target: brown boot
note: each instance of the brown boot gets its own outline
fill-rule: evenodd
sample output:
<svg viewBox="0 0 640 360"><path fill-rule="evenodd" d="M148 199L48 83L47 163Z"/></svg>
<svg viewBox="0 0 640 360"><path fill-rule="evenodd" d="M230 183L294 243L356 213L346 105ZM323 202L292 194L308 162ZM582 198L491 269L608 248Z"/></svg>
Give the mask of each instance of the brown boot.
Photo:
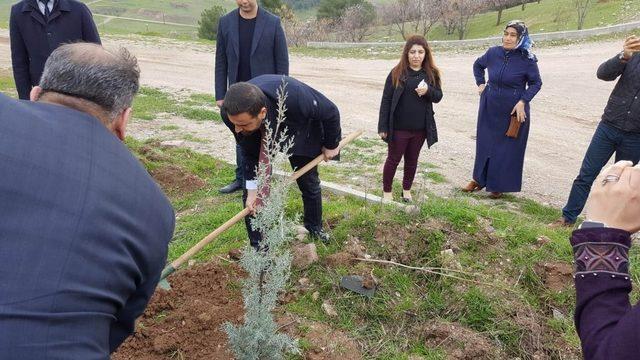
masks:
<svg viewBox="0 0 640 360"><path fill-rule="evenodd" d="M566 220L564 217L561 217L561 218L547 225L553 229L566 228L570 228L574 226L576 224Z"/></svg>
<svg viewBox="0 0 640 360"><path fill-rule="evenodd" d="M466 192L473 192L481 190L483 187L480 186L475 180L471 180L465 187L461 188L461 191Z"/></svg>
<svg viewBox="0 0 640 360"><path fill-rule="evenodd" d="M503 193L499 192L492 192L489 194L489 198L494 199L498 199L502 197Z"/></svg>

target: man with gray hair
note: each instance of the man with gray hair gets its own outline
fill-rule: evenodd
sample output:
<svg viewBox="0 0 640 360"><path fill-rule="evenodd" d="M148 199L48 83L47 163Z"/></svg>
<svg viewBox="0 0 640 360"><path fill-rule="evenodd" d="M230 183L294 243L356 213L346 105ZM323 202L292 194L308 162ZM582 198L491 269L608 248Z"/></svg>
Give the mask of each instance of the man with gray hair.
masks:
<svg viewBox="0 0 640 360"><path fill-rule="evenodd" d="M133 98L139 87L139 70L136 59L123 49L112 53L95 44L78 43L60 46L48 59L40 83L29 93L33 102L12 99L0 94L0 239L0 354L2 359L106 359L133 332L135 319L141 315L154 291L166 260L168 244L172 236L175 221L173 209L165 196L138 161L118 139L123 140Z"/></svg>

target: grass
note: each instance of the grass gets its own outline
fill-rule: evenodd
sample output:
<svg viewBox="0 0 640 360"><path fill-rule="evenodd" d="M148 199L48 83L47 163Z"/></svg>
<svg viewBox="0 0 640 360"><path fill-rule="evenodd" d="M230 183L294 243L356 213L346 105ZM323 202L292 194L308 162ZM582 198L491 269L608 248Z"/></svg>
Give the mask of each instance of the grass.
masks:
<svg viewBox="0 0 640 360"><path fill-rule="evenodd" d="M559 354L567 349L577 356L579 344L571 318L575 300L571 286L557 294L547 289L536 267L545 262L570 262L572 258L567 230L550 230L545 224L559 215L559 211L525 199L510 197L489 204L478 202L474 196L459 194L447 200L430 194L429 200L419 204L419 215L409 215L395 208L371 204L357 198L334 195L324 192L324 217L333 239L328 245L317 244L321 261L302 271L293 271L292 284L300 277L307 277L314 288L284 306L286 310L310 320L323 322L346 333L368 351L366 359L405 359L417 355L430 359L443 359L452 351L451 344L429 345L420 337L420 329L427 323L453 323L485 338L508 358L527 358L527 352L539 346L548 354ZM130 139L126 142L151 172L172 164L186 169L206 182L206 186L196 191L171 193L170 197L179 215L176 233L170 252L170 259L174 259L241 209L240 195L221 195L215 190L233 178L233 168L210 157L179 148L162 148L152 141L140 142ZM476 283L393 267L362 264L346 264L333 267L324 262L328 256L344 250L344 243L356 237L372 257L395 260L416 266L450 267L440 253L445 248L455 248L455 259L465 271L477 273ZM336 284L342 275L371 272L380 280L380 286L375 296L370 300L338 288ZM196 258L205 261L247 244L243 225L236 225ZM303 211L298 189L292 188L288 202L287 216L294 217ZM339 314L337 318L329 318L320 307L325 300L332 302ZM559 309L565 316L563 320L551 317L551 308ZM539 331L540 343L530 343L532 331ZM368 149L369 141L355 143L354 149ZM549 237L549 244L536 245L539 236ZM634 250L631 261L636 264L640 252ZM319 300L312 299L312 293L318 291ZM634 280L639 275L634 265Z"/></svg>
<svg viewBox="0 0 640 360"><path fill-rule="evenodd" d="M159 116L165 115L181 116L187 119L198 121L213 121L220 122L221 118L218 112L214 110L214 102L210 101L211 96L204 94L192 94L186 99L181 99L167 92L160 89L142 86L138 95L134 100L133 107L133 114L134 118L142 120L153 120Z"/></svg>

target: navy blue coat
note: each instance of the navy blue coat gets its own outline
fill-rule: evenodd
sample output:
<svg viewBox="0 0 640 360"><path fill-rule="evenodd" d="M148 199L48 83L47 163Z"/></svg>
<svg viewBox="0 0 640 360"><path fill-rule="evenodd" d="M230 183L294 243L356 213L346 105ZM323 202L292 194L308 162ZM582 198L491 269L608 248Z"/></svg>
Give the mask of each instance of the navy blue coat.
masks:
<svg viewBox="0 0 640 360"><path fill-rule="evenodd" d="M171 205L143 167L127 148L94 117L63 106L14 100L0 94L0 231L0 359L106 359L134 329L134 321L142 313L154 291L166 259L168 244L174 228L174 215Z"/></svg>
<svg viewBox="0 0 640 360"><path fill-rule="evenodd" d="M272 74L289 75L289 67L288 50L284 32L279 18L267 11L259 7L254 32L251 49L250 69L252 78L258 76L266 74ZM237 78L239 62L239 10L235 9L221 18L218 26L215 63L215 100L223 100L228 87L237 82Z"/></svg>
<svg viewBox="0 0 640 360"><path fill-rule="evenodd" d="M531 120L529 103L540 90L542 83L536 59L530 59L519 50L507 51L501 46L491 48L474 62L473 70L477 85L485 84L485 70L487 70L489 79L487 85L480 98L477 129L476 156L473 175L474 180L491 192L517 192L521 190L522 182L523 164ZM505 134L509 126L511 113L514 107L520 100L524 100L527 119L521 126L517 139L509 138Z"/></svg>
<svg viewBox="0 0 640 360"><path fill-rule="evenodd" d="M336 105L315 89L291 77L278 75L262 75L248 81L261 89L267 98L267 118L274 129L276 124L277 110L277 90L282 85L283 77L287 84L286 91L288 96L285 103L287 108L285 126L288 130L288 135L293 136L294 143L290 154L314 158L322 153L322 147L329 149L335 149L339 144L341 136L340 114ZM236 134L233 125L223 111L222 115L225 123L235 134L237 142L243 149L244 168L245 179L254 179L260 153L261 135L259 131L249 135ZM275 135L281 136L282 132Z"/></svg>
<svg viewBox="0 0 640 360"><path fill-rule="evenodd" d="M46 22L44 16L40 11L37 4L37 0L24 0L12 6L10 18L10 30L12 65L16 86L20 99L29 99L29 93L32 87L38 85L46 61L50 54L61 44L81 41L101 44L97 29L90 12L86 5L76 0L56 0L48 22Z"/></svg>

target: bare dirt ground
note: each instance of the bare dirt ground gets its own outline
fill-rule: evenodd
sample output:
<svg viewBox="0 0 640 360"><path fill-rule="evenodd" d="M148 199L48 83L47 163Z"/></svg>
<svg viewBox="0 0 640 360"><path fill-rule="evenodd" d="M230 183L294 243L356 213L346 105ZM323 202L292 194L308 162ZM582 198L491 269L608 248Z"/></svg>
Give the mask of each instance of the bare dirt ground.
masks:
<svg viewBox="0 0 640 360"><path fill-rule="evenodd" d="M621 47L621 40L536 49L544 86L532 103L532 124L525 163L525 171L522 195L558 207L563 205L580 165L582 158L614 84L598 80L595 75L598 65L618 52ZM471 175L475 150L475 139L478 98L471 68L474 60L482 51L453 52L436 52L436 60L443 73L445 99L435 107L440 141L431 149L424 149L421 160L440 166L438 170L450 181L448 189L465 184ZM365 129L367 137L376 138L379 103L384 81L396 60L382 60L319 58L291 56L291 75L321 91L337 104L341 110L344 133L361 128ZM213 88L214 47L210 46L159 39L147 40L140 38L107 38L104 44L108 46L125 46L140 59L143 84L162 88L177 92L188 91L211 93ZM166 118L162 125L180 123L181 130L208 141L204 143L189 143L198 150L229 159L233 159L233 142L222 125ZM143 138L160 135L160 127L154 122L140 122L132 124L131 135ZM0 68L10 68L10 51L6 31L0 30Z"/></svg>

